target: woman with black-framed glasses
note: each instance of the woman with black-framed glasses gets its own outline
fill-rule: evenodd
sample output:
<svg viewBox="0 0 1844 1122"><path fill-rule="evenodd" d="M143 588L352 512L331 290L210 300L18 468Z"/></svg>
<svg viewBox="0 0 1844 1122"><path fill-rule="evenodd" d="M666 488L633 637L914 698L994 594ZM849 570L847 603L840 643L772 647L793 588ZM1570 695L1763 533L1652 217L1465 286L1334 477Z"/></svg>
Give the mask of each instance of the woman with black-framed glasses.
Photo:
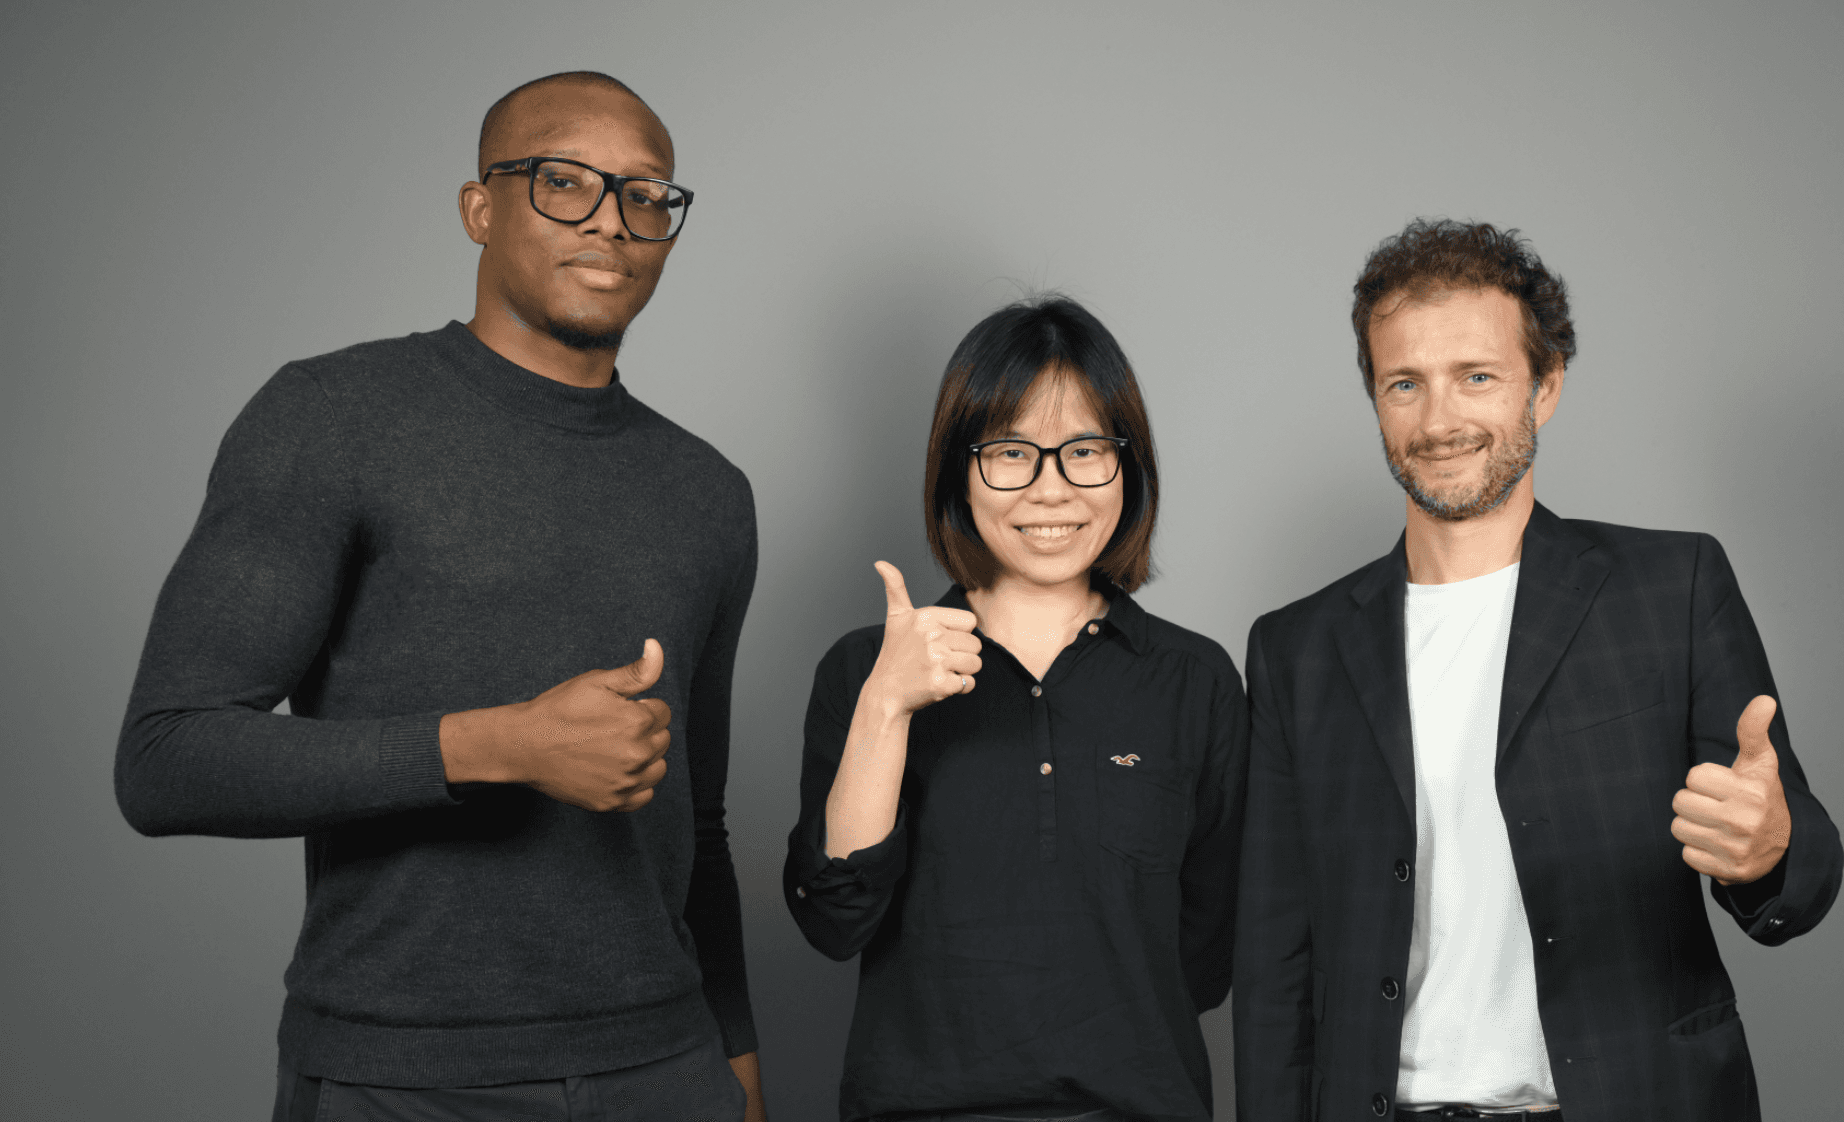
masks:
<svg viewBox="0 0 1844 1122"><path fill-rule="evenodd" d="M1055 298L1012 305L983 320L958 346L942 382L929 442L925 502L930 547L956 584L937 604L915 608L895 567L877 562L886 590L886 622L845 635L819 665L807 718L799 823L791 834L783 881L789 908L811 944L837 960L863 954L840 1100L844 1120L1209 1119L1210 1069L1196 1015L1221 1003L1229 986L1247 735L1244 695L1234 665L1219 644L1145 613L1128 594L1147 579L1159 487L1151 434L1133 371L1108 330L1072 300Z"/></svg>

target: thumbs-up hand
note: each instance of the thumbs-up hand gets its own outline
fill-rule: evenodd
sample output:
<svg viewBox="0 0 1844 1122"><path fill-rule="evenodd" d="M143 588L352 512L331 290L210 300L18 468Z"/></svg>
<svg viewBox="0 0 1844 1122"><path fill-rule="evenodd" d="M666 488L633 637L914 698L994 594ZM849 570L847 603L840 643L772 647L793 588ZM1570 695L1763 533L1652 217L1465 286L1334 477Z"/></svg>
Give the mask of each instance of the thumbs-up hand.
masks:
<svg viewBox="0 0 1844 1122"><path fill-rule="evenodd" d="M555 799L593 811L634 811L649 802L667 767L663 757L669 745L670 707L657 698L634 700L633 696L654 686L663 670L663 651L658 641L648 638L638 661L610 670L591 670L565 681L525 702L475 713L499 714L492 753L500 768L496 781L524 783Z"/></svg>
<svg viewBox="0 0 1844 1122"><path fill-rule="evenodd" d="M1752 882L1774 869L1790 843L1791 821L1779 775L1777 755L1769 739L1768 728L1778 706L1773 697L1762 695L1753 698L1737 723L1738 755L1732 767L1707 762L1690 769L1685 786L1673 799L1672 835L1684 844L1683 858L1688 865L1726 885Z"/></svg>
<svg viewBox="0 0 1844 1122"><path fill-rule="evenodd" d="M978 622L972 612L936 606L915 609L910 602L902 574L890 563L878 560L874 566L884 582L887 614L882 645L876 662L864 688L902 713L911 713L957 693L972 691L975 675L981 669L980 640L972 633Z"/></svg>

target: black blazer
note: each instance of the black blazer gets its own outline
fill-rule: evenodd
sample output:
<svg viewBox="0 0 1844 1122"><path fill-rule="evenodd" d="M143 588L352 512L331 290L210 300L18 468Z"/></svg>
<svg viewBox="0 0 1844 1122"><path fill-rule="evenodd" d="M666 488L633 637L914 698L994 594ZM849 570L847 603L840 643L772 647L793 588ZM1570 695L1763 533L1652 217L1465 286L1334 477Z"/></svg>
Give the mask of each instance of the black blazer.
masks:
<svg viewBox="0 0 1844 1122"><path fill-rule="evenodd" d="M1777 695L1758 635L1722 549L1712 537L1562 520L1538 504L1526 528L1506 663L1497 744L1496 786L1531 932L1540 1015L1559 1100L1568 1122L1663 1118L1684 1122L1759 1119L1756 1087L1732 987L1718 956L1694 873L1670 832L1673 798L1696 762L1733 763L1736 719L1755 694ZM1251 630L1246 666L1252 717L1251 766L1233 978L1238 1117L1245 1122L1373 1119L1393 1112L1413 913L1415 842L1413 759L1404 649L1405 550L1401 540L1391 553L1307 598L1260 618ZM1755 941L1774 946L1814 927L1836 897L1844 864L1837 831L1809 789L1778 714L1770 727L1794 828L1783 863L1758 885L1711 893Z"/></svg>

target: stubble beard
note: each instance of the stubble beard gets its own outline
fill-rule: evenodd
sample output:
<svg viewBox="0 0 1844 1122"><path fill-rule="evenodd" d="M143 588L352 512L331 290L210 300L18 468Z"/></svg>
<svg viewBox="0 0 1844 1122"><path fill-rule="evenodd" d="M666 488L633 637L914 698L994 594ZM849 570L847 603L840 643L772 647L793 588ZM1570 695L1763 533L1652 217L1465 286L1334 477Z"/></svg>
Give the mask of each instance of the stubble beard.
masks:
<svg viewBox="0 0 1844 1122"><path fill-rule="evenodd" d="M1439 454L1464 451L1479 447L1480 440L1472 435L1450 442L1414 441L1400 453L1384 438L1384 449L1391 474L1419 509L1430 516L1443 521L1460 522L1486 514L1500 507L1532 466L1537 447L1534 387L1525 411L1510 441L1501 447L1487 437L1488 459L1479 485L1469 492L1435 495L1420 476L1416 467L1417 457L1429 453Z"/></svg>
<svg viewBox="0 0 1844 1122"><path fill-rule="evenodd" d="M555 319L548 319L544 325L545 332L564 346L581 351L618 350L624 338L624 328L612 328L601 331L588 331Z"/></svg>

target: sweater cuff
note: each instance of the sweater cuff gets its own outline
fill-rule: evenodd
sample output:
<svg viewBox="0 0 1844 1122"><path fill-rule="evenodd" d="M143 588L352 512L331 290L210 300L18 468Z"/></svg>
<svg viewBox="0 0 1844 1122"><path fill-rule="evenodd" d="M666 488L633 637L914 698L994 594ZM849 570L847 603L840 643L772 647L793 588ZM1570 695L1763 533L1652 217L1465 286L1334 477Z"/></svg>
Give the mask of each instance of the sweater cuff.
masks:
<svg viewBox="0 0 1844 1122"><path fill-rule="evenodd" d="M443 714L435 713L389 718L383 721L378 750L378 762L382 800L393 810L454 804L446 779L445 767L441 753L439 731Z"/></svg>

